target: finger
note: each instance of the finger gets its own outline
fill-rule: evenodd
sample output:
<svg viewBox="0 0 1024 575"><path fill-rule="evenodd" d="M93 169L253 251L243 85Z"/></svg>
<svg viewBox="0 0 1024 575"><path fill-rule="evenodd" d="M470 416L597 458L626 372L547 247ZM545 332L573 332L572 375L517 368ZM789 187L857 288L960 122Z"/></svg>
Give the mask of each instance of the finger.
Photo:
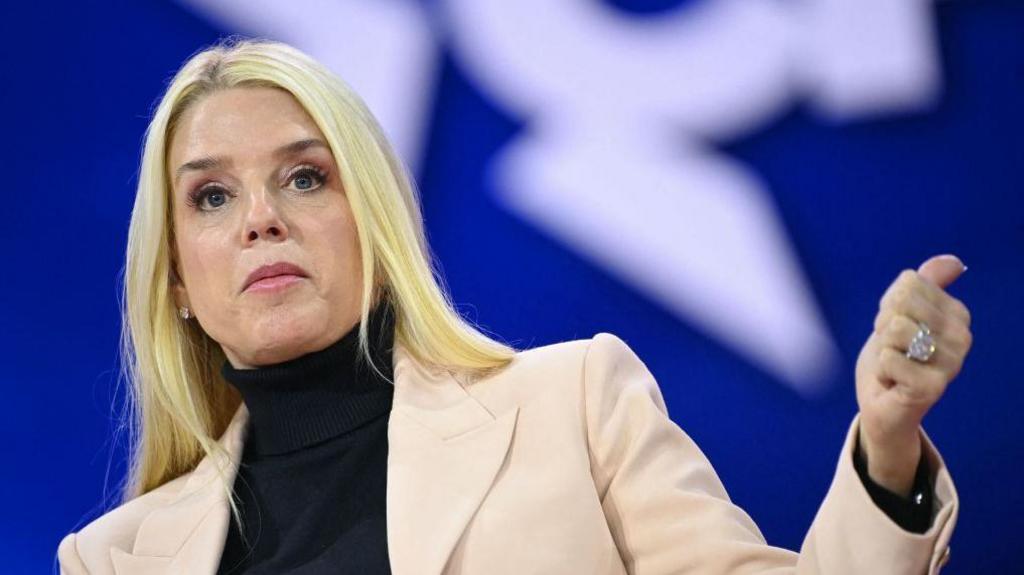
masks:
<svg viewBox="0 0 1024 575"><path fill-rule="evenodd" d="M875 331L881 332L892 318L897 315L904 315L916 320L925 322L932 331L940 332L948 330L949 324L955 320L917 292L910 291L892 297L884 302L875 319L874 327Z"/></svg>
<svg viewBox="0 0 1024 575"><path fill-rule="evenodd" d="M932 336L939 348L949 352L961 362L973 343L973 336L970 330L960 322L938 311L929 303L919 299L906 301L899 304L900 309L888 308L876 318L876 331L886 337L906 338L902 340L896 339L896 343L903 341L908 345L918 328L915 322L922 321L927 325ZM897 318L902 318L903 327L897 329L898 335L887 334L890 324ZM905 334L909 331L910 335Z"/></svg>
<svg viewBox="0 0 1024 575"><path fill-rule="evenodd" d="M927 324L934 338L943 341L944 348L965 355L972 343L973 337L969 327L959 319L944 311L937 309L931 302L924 299L917 293L889 304L877 314L875 321L875 331L880 333L885 330L887 324L897 315L903 315L914 321L922 321Z"/></svg>
<svg viewBox="0 0 1024 575"><path fill-rule="evenodd" d="M963 303L932 283L921 278L918 273L912 270L904 270L890 286L883 295L879 304L880 309L895 305L895 302L906 299L915 294L931 303L934 307L951 316L961 322L965 328L969 328L971 319L969 311ZM927 322L925 318L917 317Z"/></svg>
<svg viewBox="0 0 1024 575"><path fill-rule="evenodd" d="M887 325L885 329L879 336L880 342L883 347L889 347L900 353L905 354L911 342L918 332L919 327L914 319L903 315L896 315ZM936 351L926 364L935 368L945 373L947 378L951 379L959 373L965 353L960 346L946 339L940 334L932 332L936 347Z"/></svg>
<svg viewBox="0 0 1024 575"><path fill-rule="evenodd" d="M948 380L946 374L931 365L914 361L895 349L887 346L882 348L879 354L878 364L880 379L895 384L898 400L908 406L929 406L935 403L944 391Z"/></svg>
<svg viewBox="0 0 1024 575"><path fill-rule="evenodd" d="M942 308L955 317L962 324L964 328L969 328L971 324L971 315L969 310L965 304L960 300L952 296L947 293L943 292L943 301Z"/></svg>
<svg viewBox="0 0 1024 575"><path fill-rule="evenodd" d="M923 295L927 300L947 314L955 318L966 327L970 326L971 317L968 309L964 303L930 281L921 277L919 273L916 281L912 282L913 288Z"/></svg>
<svg viewBox="0 0 1024 575"><path fill-rule="evenodd" d="M920 265L917 271L922 278L941 289L945 288L958 278L967 268L957 256L950 254L945 254L936 256L930 258Z"/></svg>

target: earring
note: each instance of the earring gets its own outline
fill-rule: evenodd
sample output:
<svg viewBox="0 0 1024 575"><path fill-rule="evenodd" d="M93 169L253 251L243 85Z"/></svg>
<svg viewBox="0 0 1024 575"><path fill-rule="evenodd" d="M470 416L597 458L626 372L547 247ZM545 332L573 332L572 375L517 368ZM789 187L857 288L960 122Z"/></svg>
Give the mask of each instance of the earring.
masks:
<svg viewBox="0 0 1024 575"><path fill-rule="evenodd" d="M179 309L179 315L180 315L182 319L188 319L191 317L191 313L188 307L184 306Z"/></svg>

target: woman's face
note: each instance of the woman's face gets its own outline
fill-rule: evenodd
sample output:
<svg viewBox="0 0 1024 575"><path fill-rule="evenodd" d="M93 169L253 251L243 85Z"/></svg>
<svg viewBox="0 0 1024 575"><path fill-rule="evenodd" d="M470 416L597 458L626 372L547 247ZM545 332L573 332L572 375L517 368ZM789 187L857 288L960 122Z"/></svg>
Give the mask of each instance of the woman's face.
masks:
<svg viewBox="0 0 1024 575"><path fill-rule="evenodd" d="M362 285L361 258L355 224L332 154L316 124L289 93L272 88L235 88L212 93L191 106L182 116L168 150L168 168L171 183L177 271L182 281L173 286L177 306L189 306L204 331L221 345L230 363L240 369L281 362L329 346L358 322ZM279 263L293 264L300 270L250 284L247 280L260 267Z"/></svg>

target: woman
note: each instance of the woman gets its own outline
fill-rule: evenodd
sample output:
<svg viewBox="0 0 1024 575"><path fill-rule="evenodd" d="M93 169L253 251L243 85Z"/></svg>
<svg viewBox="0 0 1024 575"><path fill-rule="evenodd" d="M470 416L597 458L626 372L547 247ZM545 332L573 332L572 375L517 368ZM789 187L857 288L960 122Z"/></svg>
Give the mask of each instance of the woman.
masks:
<svg viewBox="0 0 1024 575"><path fill-rule="evenodd" d="M856 364L859 413L851 422L834 479L799 553L769 546L749 516L732 504L712 467L692 440L670 420L654 377L625 343L611 333L522 351L492 340L462 320L435 279L413 185L366 107L342 82L306 55L278 42L242 41L215 46L192 57L175 76L149 124L129 238L124 301L125 361L133 387L136 446L122 504L60 542L58 556L63 573L599 573L936 573L945 561L959 504L945 464L919 424L961 367L971 342L968 308L942 290L965 269L956 257L942 255L899 275L882 299L874 328Z"/></svg>

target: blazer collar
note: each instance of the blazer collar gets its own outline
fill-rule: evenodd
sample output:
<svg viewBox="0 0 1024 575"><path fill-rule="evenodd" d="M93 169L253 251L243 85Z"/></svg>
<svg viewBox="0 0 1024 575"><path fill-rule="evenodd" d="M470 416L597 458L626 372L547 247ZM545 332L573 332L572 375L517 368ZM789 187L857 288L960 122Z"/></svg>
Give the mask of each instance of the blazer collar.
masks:
<svg viewBox="0 0 1024 575"><path fill-rule="evenodd" d="M506 459L519 411L518 406L496 417L468 392L464 384L448 372L430 370L417 362L398 340L393 347L395 393L388 428L387 514L388 550L393 574L442 574L453 549ZM112 547L111 558L116 575L215 574L231 519L227 496L218 477L219 471L232 486L243 449L248 412L242 404L218 442L228 455L224 458L205 457L186 478L182 490L147 514L140 524L131 553Z"/></svg>

